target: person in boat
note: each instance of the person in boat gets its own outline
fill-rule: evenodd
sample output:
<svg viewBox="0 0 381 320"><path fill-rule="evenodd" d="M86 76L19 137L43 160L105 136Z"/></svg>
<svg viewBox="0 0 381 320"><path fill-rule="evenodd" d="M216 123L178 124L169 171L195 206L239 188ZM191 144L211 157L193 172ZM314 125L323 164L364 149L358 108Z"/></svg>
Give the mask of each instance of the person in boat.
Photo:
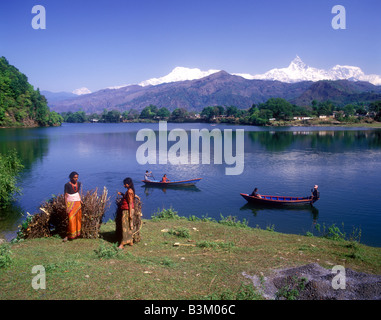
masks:
<svg viewBox="0 0 381 320"><path fill-rule="evenodd" d="M154 179L153 175L151 171L146 170L144 178L144 180L149 181Z"/></svg>
<svg viewBox="0 0 381 320"><path fill-rule="evenodd" d="M164 174L162 178L161 182L166 182L164 183L169 182L171 181L168 179L166 174Z"/></svg>
<svg viewBox="0 0 381 320"><path fill-rule="evenodd" d="M318 190L318 185L315 185L313 189L311 190L312 194L312 198L316 200L318 200L320 197L320 192Z"/></svg>
<svg viewBox="0 0 381 320"><path fill-rule="evenodd" d="M120 249L124 249L124 245L133 245L133 230L134 226L133 221L134 213L134 208L135 190L134 185L132 179L129 177L123 180L123 186L127 189L125 193L119 192L117 194L122 196L122 200L118 203L118 207L115 222L116 220L116 234Z"/></svg>
<svg viewBox="0 0 381 320"><path fill-rule="evenodd" d="M251 194L249 195L251 196L259 198L262 198L260 194L258 194L258 188L255 188Z"/></svg>
<svg viewBox="0 0 381 320"><path fill-rule="evenodd" d="M77 238L81 235L82 223L82 202L80 194L81 186L81 182L78 181L79 174L74 171L69 174L70 181L65 184L64 189L64 198L66 211L68 215L68 224L67 235L63 240L65 243L68 239L73 240Z"/></svg>

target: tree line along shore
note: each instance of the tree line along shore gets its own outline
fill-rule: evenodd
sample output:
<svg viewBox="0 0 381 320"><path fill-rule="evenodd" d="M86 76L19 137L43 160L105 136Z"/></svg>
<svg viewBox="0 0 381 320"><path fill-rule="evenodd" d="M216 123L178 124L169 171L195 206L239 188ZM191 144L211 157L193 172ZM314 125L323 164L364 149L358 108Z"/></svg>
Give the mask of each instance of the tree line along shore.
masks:
<svg viewBox="0 0 381 320"><path fill-rule="evenodd" d="M75 123L95 122L106 123L135 122L155 122L160 121L181 122L231 123L229 124L265 126L278 125L298 125L301 123L305 125L325 125L330 124L339 125L358 124L373 125L377 126L381 120L381 100L367 104L348 104L344 106L336 106L331 101L317 102L316 100L312 101L311 106L306 107L302 107L294 105L282 98L270 98L266 102L258 104L253 104L249 109L240 109L235 106L210 106L203 108L202 112L189 111L184 108L176 108L171 112L165 107L158 107L154 105L149 105L139 112L138 110L134 109L122 112L118 110L104 110L101 114L95 113L87 114L83 111L70 112L64 112L60 113L64 122Z"/></svg>
<svg viewBox="0 0 381 320"><path fill-rule="evenodd" d="M36 91L28 81L27 76L23 74L15 67L9 64L5 57L0 57L0 127L23 127L58 126L65 122L75 123L92 122L118 123L123 122L152 122L163 120L174 122L196 122L225 123L262 126L269 125L297 125L301 122L306 125L313 124L372 124L376 126L381 120L381 101L365 102L358 101L353 103L337 105L330 101L322 101L312 100L309 106L301 106L295 105L282 98L271 98L262 103L254 103L245 110L232 105L228 106L217 105L204 107L201 112L192 111L179 107L171 111L164 107L158 107L151 104L140 111L135 109L125 110L116 110L105 109L101 114L97 113L87 114L81 110L74 112L69 111L58 113L49 109L47 100L37 87Z"/></svg>

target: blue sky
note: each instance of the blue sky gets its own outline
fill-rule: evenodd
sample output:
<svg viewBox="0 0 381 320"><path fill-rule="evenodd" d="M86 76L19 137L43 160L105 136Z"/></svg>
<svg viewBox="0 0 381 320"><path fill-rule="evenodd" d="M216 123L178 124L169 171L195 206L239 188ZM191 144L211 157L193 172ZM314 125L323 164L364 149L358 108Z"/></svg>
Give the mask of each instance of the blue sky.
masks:
<svg viewBox="0 0 381 320"><path fill-rule="evenodd" d="M274 68L286 67L298 54L309 66L328 69L337 64L358 66L367 74L381 74L381 0L270 0L266 1L248 0L149 0L145 1L113 0L102 1L78 0L24 0L8 1L0 0L0 56L4 56L23 73L27 75L30 82L41 90L57 91L71 91L84 86L93 91L112 86L138 83L149 78L164 76L177 66L192 68L225 70L231 73L242 73L259 74ZM346 10L346 30L334 30L330 24L334 16L331 12L333 5L342 4ZM46 30L33 30L31 23L34 16L31 11L34 5L43 5L46 10Z"/></svg>

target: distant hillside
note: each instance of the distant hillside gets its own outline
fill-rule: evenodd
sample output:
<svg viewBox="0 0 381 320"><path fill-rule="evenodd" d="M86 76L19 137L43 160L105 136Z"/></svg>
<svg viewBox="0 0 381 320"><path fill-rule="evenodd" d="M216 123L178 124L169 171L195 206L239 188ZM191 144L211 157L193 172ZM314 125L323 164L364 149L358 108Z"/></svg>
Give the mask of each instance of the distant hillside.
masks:
<svg viewBox="0 0 381 320"><path fill-rule="evenodd" d="M44 95L48 102L53 102L65 100L78 97L76 94L68 92L55 92L45 91L41 91L41 94Z"/></svg>
<svg viewBox="0 0 381 320"><path fill-rule="evenodd" d="M38 126L59 125L62 121L62 117L54 112L50 112L45 98L38 90L34 90L33 86L29 84L26 76L8 62L5 57L0 57L0 126L4 127L21 126Z"/></svg>
<svg viewBox="0 0 381 320"><path fill-rule="evenodd" d="M306 81L290 83L268 80L251 80L236 75L232 75L224 71L220 71L199 79L173 82L147 86L134 85L115 89L106 89L61 101L49 101L49 107L58 112L83 110L87 113L100 113L105 109L109 110L114 109L122 111L133 109L140 111L145 107L151 104L159 107L165 107L171 111L177 108L185 108L189 111L201 112L206 106L228 106L232 105L242 109L248 108L252 105L264 102L271 98L283 98L297 105L303 106L310 105L312 100L322 101L329 100L339 105L358 102L370 102L380 99L381 87L365 82L356 82L344 80L311 82L313 81Z"/></svg>
<svg viewBox="0 0 381 320"><path fill-rule="evenodd" d="M91 94L83 95L76 98L63 101L49 102L49 106L54 110L58 112L83 110L87 113L97 112L101 112L105 109L115 109L122 111L133 109L140 110L151 104L161 107L165 107L172 111L176 108L185 108L189 111L201 111L204 107L214 105L233 105L239 108L248 108L254 103L264 102L272 97L283 97L290 99L300 96L309 86L311 82L289 83L284 83L277 81L251 80L245 79L239 76L231 75L225 71L221 71L200 79L175 82L143 87L138 85L129 86L118 89L106 89L95 92Z"/></svg>
<svg viewBox="0 0 381 320"><path fill-rule="evenodd" d="M320 102L329 100L338 106L342 106L347 104L362 103L368 104L369 103L377 100L381 100L381 86L375 86L367 82L356 82L345 80L339 80L335 81L327 80L323 80L314 83L301 95L295 99L292 99L291 102L301 106L310 105L313 100Z"/></svg>

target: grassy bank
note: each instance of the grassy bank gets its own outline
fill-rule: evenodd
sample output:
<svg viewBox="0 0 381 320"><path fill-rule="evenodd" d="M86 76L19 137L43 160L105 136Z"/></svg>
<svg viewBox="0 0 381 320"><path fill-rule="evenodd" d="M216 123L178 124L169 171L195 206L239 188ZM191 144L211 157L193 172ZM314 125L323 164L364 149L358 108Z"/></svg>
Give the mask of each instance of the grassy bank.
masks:
<svg viewBox="0 0 381 320"><path fill-rule="evenodd" d="M103 225L101 231L101 239L80 239L65 243L58 237L28 240L12 244L10 248L11 253L5 254L13 260L5 267L0 268L0 299L189 299L213 299L246 297L257 299L262 298L252 286L244 286L250 283L242 274L266 276L274 269L317 263L326 268L331 268L335 265L342 265L353 270L376 274L380 274L381 258L381 249L342 240L332 240L320 237L282 234L274 231L247 227L245 224L225 219L219 222L175 217L171 219L157 219L145 220L141 231L142 241L123 250L117 250L114 244L115 223L111 221ZM46 272L46 290L33 290L31 283L33 278L32 269L34 265L43 265Z"/></svg>

